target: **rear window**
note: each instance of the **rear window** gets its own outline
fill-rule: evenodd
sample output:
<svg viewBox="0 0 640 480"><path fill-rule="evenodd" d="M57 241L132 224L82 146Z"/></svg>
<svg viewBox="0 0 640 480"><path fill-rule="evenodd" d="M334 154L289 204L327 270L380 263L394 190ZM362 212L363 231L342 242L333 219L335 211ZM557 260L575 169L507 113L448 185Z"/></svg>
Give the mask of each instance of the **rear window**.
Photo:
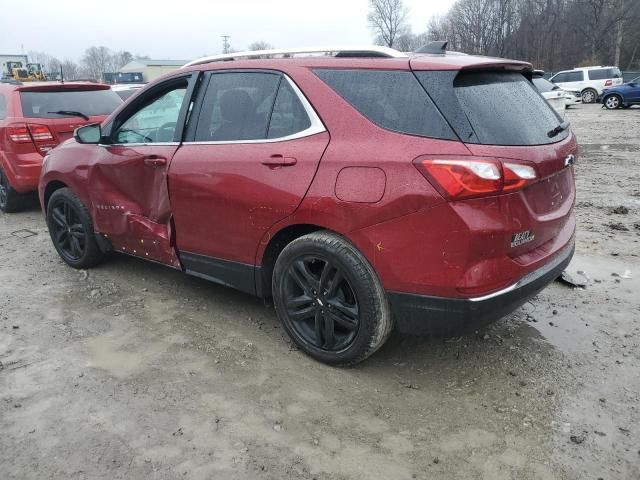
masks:
<svg viewBox="0 0 640 480"><path fill-rule="evenodd" d="M337 93L372 122L383 128L401 133L443 139L458 139L450 127L411 71L342 70L318 69L314 72Z"/></svg>
<svg viewBox="0 0 640 480"><path fill-rule="evenodd" d="M548 92L561 88L554 84L543 78L534 78L533 83L539 92L545 93Z"/></svg>
<svg viewBox="0 0 640 480"><path fill-rule="evenodd" d="M601 69L594 69L588 71L589 78L592 80L602 80L616 78L621 78L621 71L617 68L605 68Z"/></svg>
<svg viewBox="0 0 640 480"><path fill-rule="evenodd" d="M3 94L0 94L0 119L5 119L7 114L6 102L5 98Z"/></svg>
<svg viewBox="0 0 640 480"><path fill-rule="evenodd" d="M518 146L547 144L556 142L569 136L568 129L552 137L547 134L563 121L536 90L532 83L519 73L511 72L473 72L425 71L416 73L418 78L455 130L458 135L464 142L493 145L513 145Z"/></svg>
<svg viewBox="0 0 640 480"><path fill-rule="evenodd" d="M110 90L81 90L75 91L71 90L59 91L24 91L20 93L23 113L24 117L43 118L60 118L63 116L50 112L63 111L76 111L88 116L109 115L123 102L116 93Z"/></svg>

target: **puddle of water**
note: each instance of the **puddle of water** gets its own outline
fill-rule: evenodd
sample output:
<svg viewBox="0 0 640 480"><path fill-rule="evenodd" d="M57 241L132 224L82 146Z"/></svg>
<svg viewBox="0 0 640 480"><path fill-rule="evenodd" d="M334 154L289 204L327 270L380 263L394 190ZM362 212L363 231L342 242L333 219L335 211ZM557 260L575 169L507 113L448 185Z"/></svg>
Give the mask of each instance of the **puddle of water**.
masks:
<svg viewBox="0 0 640 480"><path fill-rule="evenodd" d="M539 301L535 302L536 307L534 316L538 322L533 324L552 345L565 352L592 352L598 348L598 339L605 335L622 336L633 328L631 318L638 307L640 287L640 262L630 264L614 258L599 257L576 254L568 270L585 272L591 280L585 289L575 289L560 283L555 282L542 292ZM631 278L623 278L626 272L630 272ZM604 304L612 306L608 309L604 308Z"/></svg>
<svg viewBox="0 0 640 480"><path fill-rule="evenodd" d="M590 143L580 143L580 150L584 152L640 152L640 144L626 144L614 143L610 144Z"/></svg>

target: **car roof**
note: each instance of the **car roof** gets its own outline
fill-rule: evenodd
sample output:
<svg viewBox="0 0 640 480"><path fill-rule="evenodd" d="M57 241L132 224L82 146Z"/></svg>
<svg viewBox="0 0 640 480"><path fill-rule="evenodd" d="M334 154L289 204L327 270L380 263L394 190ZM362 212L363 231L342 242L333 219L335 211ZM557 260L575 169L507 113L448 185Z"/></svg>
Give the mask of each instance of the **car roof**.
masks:
<svg viewBox="0 0 640 480"><path fill-rule="evenodd" d="M352 57L316 56L285 58L245 58L233 60L207 62L183 67L181 71L198 71L240 69L285 69L292 66L312 68L342 68L396 70L407 70L411 68L417 70L452 70L490 68L507 68L519 71L529 71L533 69L530 63L520 61L498 58L467 55L455 53L445 54L408 54L403 57Z"/></svg>
<svg viewBox="0 0 640 480"><path fill-rule="evenodd" d="M572 69L564 70L556 72L554 75L556 75L559 73L563 73L575 71L580 71L598 69L602 69L617 68L619 67L613 66L591 66L587 67L576 67Z"/></svg>

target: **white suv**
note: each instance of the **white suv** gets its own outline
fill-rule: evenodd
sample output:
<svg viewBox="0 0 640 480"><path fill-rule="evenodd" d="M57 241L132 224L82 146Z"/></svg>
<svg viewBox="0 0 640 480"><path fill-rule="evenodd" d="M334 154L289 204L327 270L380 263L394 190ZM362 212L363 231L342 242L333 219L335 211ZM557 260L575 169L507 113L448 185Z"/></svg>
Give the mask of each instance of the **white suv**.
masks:
<svg viewBox="0 0 640 480"><path fill-rule="evenodd" d="M550 80L561 87L572 90L577 89L581 91L583 103L596 103L604 88L622 84L622 74L619 68L614 66L595 66L591 67L577 68L556 73Z"/></svg>

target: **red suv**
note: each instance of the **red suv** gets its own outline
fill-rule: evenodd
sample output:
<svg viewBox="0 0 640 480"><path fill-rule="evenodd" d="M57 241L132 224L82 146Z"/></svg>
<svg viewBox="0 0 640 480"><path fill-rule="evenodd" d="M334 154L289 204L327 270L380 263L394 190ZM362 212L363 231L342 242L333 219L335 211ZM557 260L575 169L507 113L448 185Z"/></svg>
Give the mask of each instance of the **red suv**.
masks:
<svg viewBox="0 0 640 480"><path fill-rule="evenodd" d="M282 58L263 58L255 52L200 59L146 87L100 125L78 128L75 137L46 156L38 190L54 245L63 260L76 269L93 266L110 250L151 260L261 297L272 297L278 315L296 344L313 358L336 365L350 365L365 359L384 343L394 326L405 332L448 335L484 324L514 310L559 275L571 259L574 248L574 181L575 135L532 86L530 63L453 54L406 55L390 49L373 48L302 57L285 50Z"/></svg>
<svg viewBox="0 0 640 480"><path fill-rule="evenodd" d="M70 138L77 127L87 124L102 121L122 103L117 94L109 90L109 86L89 83L69 82L65 83L51 82L40 82L22 83L14 81L0 82L0 210L7 212L17 211L20 207L25 194L37 190L38 180L44 155L61 142Z"/></svg>

